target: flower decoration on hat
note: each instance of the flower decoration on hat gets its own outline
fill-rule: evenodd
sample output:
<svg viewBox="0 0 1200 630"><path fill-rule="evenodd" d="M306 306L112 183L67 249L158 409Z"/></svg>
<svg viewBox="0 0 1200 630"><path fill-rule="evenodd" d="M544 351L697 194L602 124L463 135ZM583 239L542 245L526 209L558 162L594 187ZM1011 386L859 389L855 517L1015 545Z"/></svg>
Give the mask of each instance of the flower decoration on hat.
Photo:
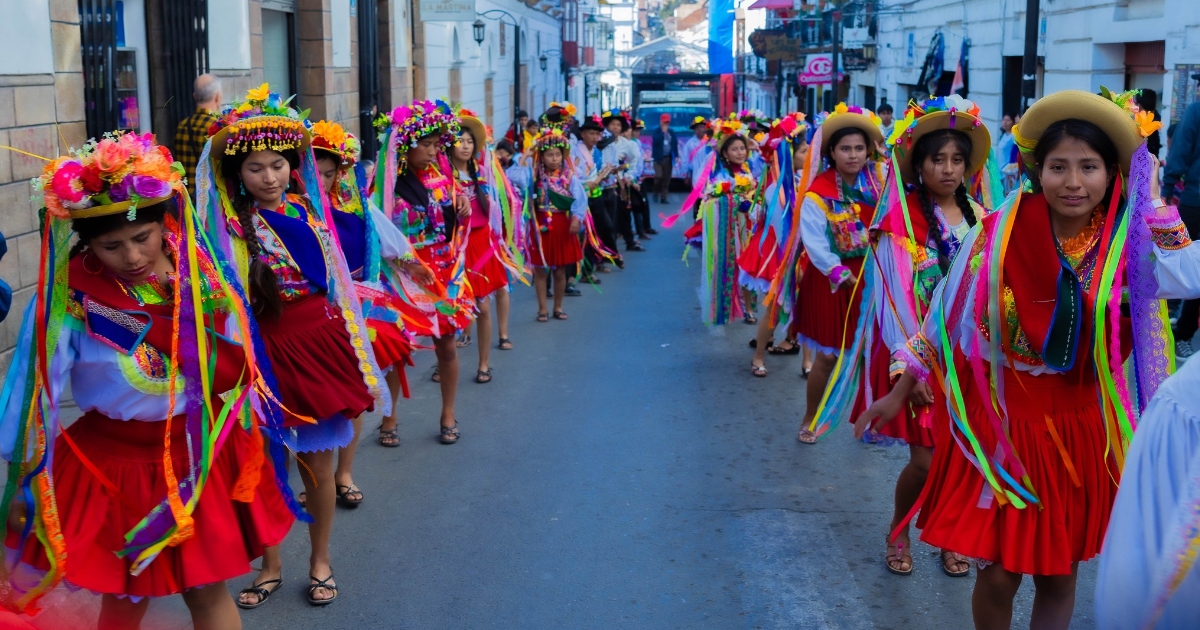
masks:
<svg viewBox="0 0 1200 630"><path fill-rule="evenodd" d="M807 135L808 126L805 121L806 115L801 112L792 112L779 119L775 120L772 124L768 136L769 142L773 143L784 138L792 140L802 135Z"/></svg>
<svg viewBox="0 0 1200 630"><path fill-rule="evenodd" d="M166 147L154 144L154 134L117 133L106 135L99 141L92 139L81 148L48 163L40 176L32 181L33 189L41 194L48 213L57 218L80 219L126 212L129 220L135 220L137 207L162 202L177 192L186 196L183 166L174 160Z"/></svg>
<svg viewBox="0 0 1200 630"><path fill-rule="evenodd" d="M1131 90L1119 93L1115 93L1102 86L1099 92L1102 96L1112 101L1131 115L1137 125L1139 134L1144 138L1148 137L1163 128L1162 122L1154 120L1153 112L1142 111L1136 101L1136 97L1141 94L1141 90Z"/></svg>
<svg viewBox="0 0 1200 630"><path fill-rule="evenodd" d="M565 152L569 151L571 143L564 130L556 127L549 127L542 130L536 137L533 142L533 150L539 154L550 149L557 148Z"/></svg>
<svg viewBox="0 0 1200 630"><path fill-rule="evenodd" d="M698 125L702 125L706 128L710 128L711 126L710 122L703 116L695 116L692 122L689 127L693 128Z"/></svg>
<svg viewBox="0 0 1200 630"><path fill-rule="evenodd" d="M439 100L433 101L424 100L397 107L388 114L381 114L376 120L374 124L377 129L383 130L391 127L396 135L400 152L405 152L416 145L420 139L433 135L439 135L439 142L442 148L448 148L453 145L459 130L458 120L449 104Z"/></svg>
<svg viewBox="0 0 1200 630"><path fill-rule="evenodd" d="M849 105L843 102L838 104L835 108L833 112L830 112L827 118L833 118L839 115L848 113L857 114L867 117L873 124L878 125L882 124L882 120L873 112L869 110L856 105Z"/></svg>
<svg viewBox="0 0 1200 630"><path fill-rule="evenodd" d="M353 165L358 161L361 149L359 140L352 134L344 130L339 123L327 121L318 121L312 125L312 147L316 150L322 150L330 153L341 159L341 167L345 168Z"/></svg>
<svg viewBox="0 0 1200 630"><path fill-rule="evenodd" d="M947 112L951 115L949 128L955 129L955 114L960 113L967 114L975 118L973 125L977 127L983 124L979 119L980 109L977 104L958 95L951 95L926 100L922 103L910 102L903 119L897 121L895 128L887 140L890 146L894 146L907 135L909 148L912 144L911 137L918 121L926 115L942 112Z"/></svg>
<svg viewBox="0 0 1200 630"><path fill-rule="evenodd" d="M733 114L727 119L719 119L715 120L713 125L714 133L714 140L719 147L732 136L739 136L743 138L748 138L748 131L746 125Z"/></svg>
<svg viewBox="0 0 1200 630"><path fill-rule="evenodd" d="M235 103L222 111L218 120L209 128L209 135L214 138L214 148L224 144L223 154L227 155L264 150L282 151L306 146L309 140L306 121L309 110L300 112L289 105L291 98L285 100L278 94L270 91L269 84L264 83L257 88L249 90L244 101Z"/></svg>

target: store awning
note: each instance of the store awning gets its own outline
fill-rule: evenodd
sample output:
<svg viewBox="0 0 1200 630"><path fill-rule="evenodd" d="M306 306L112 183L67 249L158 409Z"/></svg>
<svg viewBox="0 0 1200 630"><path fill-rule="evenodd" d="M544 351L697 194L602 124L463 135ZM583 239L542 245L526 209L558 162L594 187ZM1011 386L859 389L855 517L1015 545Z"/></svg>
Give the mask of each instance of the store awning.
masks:
<svg viewBox="0 0 1200 630"><path fill-rule="evenodd" d="M748 10L762 9L771 10L791 10L793 7L793 0L758 0L748 7Z"/></svg>

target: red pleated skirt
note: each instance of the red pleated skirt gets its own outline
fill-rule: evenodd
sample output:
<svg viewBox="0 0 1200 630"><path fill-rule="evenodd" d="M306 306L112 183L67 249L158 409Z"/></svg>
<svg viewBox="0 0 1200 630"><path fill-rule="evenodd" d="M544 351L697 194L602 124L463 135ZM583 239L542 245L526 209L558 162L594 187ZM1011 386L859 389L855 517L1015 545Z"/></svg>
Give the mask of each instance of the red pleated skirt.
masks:
<svg viewBox="0 0 1200 630"><path fill-rule="evenodd" d="M52 472L67 557L65 579L72 584L94 592L139 597L161 597L234 578L251 571L250 562L261 555L265 546L278 545L286 536L294 519L283 502L269 458L265 458L252 503L234 502L230 496L243 466L256 447L247 431L234 427L216 457L215 463L193 515L195 535L176 546L166 548L137 577L129 574L131 562L116 555L124 546L124 536L167 496L163 452L166 422L118 421L91 410L66 430L84 455L121 493L120 497L113 496L61 436L56 440ZM178 478L185 478L188 462L184 416L177 416L171 423L174 470ZM42 572L49 568L45 552L37 538L31 535L21 553L22 561ZM13 549L17 544L16 532L11 532L7 543Z"/></svg>
<svg viewBox="0 0 1200 630"><path fill-rule="evenodd" d="M933 424L935 410L945 405L940 388L931 380L935 401L932 405L922 408L915 408L906 401L899 415L883 427L864 436L866 441L880 444L889 445L899 442L911 446L933 448L935 444ZM878 336L878 329L876 349L872 359L870 376L873 396L876 400L889 393L893 385L890 373L891 355L886 346Z"/></svg>
<svg viewBox="0 0 1200 630"><path fill-rule="evenodd" d="M281 401L287 409L285 426L302 426L310 424L291 414L305 415L319 422L340 415L351 419L373 408L373 398L364 382L345 322L338 310L329 304L324 294L308 296L286 304L279 320L259 322L259 327L263 342L279 387Z"/></svg>
<svg viewBox="0 0 1200 630"><path fill-rule="evenodd" d="M850 283L831 293L829 279L811 266L800 280L797 300L796 333L808 343L819 345L822 352L836 354L841 350L844 339L847 346L853 341L845 331L848 326L851 334L856 327L862 292L855 290L855 283ZM863 257L842 260L855 278L863 265ZM847 322L847 313L852 314Z"/></svg>
<svg viewBox="0 0 1200 630"><path fill-rule="evenodd" d="M536 267L557 267L575 264L583 259L583 249L578 235L570 233L571 215L565 212L536 212L537 224L530 229L529 242L531 243L529 257L531 264ZM548 230L540 230L548 225ZM532 233L535 228L538 233Z"/></svg>
<svg viewBox="0 0 1200 630"><path fill-rule="evenodd" d="M767 226L765 238L759 233L751 234L737 261L739 269L749 277L769 284L775 277L780 267L780 254L774 230Z"/></svg>
<svg viewBox="0 0 1200 630"><path fill-rule="evenodd" d="M372 346L379 368L385 371L391 367L396 369L400 380L403 396L409 399L410 393L405 373L405 367L414 365L412 357L412 343L397 324L368 319Z"/></svg>
<svg viewBox="0 0 1200 630"><path fill-rule="evenodd" d="M486 297L508 285L508 271L501 262L497 254L494 234L489 226L483 226L472 230L469 235L466 253L467 276L474 295L477 299Z"/></svg>
<svg viewBox="0 0 1200 630"><path fill-rule="evenodd" d="M1029 476L1040 505L1031 504L1023 509L999 504L980 472L971 464L947 431L935 430L938 438L918 527L924 528L921 538L929 544L1000 565L1010 572L1038 575L1069 575L1073 562L1085 561L1099 554L1116 493L1119 470L1105 454L1107 439L1095 382L1090 376L1082 381L1078 374L1017 377L1006 369L1005 388L1012 443ZM984 451L991 454L998 446L986 414L987 401L969 384L964 392L967 411ZM1060 452L1046 418L1051 418L1064 449ZM1082 485L1076 486L1068 471L1068 457ZM950 422L942 406L934 423Z"/></svg>

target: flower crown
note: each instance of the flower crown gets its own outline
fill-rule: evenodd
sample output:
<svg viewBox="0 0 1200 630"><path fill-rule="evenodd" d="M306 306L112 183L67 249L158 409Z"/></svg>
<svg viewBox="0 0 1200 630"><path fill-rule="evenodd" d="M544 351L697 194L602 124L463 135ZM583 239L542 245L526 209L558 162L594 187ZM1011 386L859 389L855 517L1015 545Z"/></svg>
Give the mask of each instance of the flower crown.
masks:
<svg viewBox="0 0 1200 630"><path fill-rule="evenodd" d="M968 114L976 118L974 126L981 126L983 121L979 120L980 109L977 104L958 95L931 98L921 103L910 101L903 118L896 122L892 134L885 140L889 146L895 146L906 133L909 137L909 144L911 148L911 136L919 120L926 115L942 112L949 112L951 116L950 128L954 129L954 113L963 113Z"/></svg>
<svg viewBox="0 0 1200 630"><path fill-rule="evenodd" d="M306 134L308 110L300 112L289 106L292 96L285 100L278 94L271 92L266 82L257 88L249 90L244 102L237 102L223 110L219 118L209 129L209 137L216 137L220 132L225 145L224 154L228 155L269 149L279 151L304 147L308 140Z"/></svg>
<svg viewBox="0 0 1200 630"><path fill-rule="evenodd" d="M1144 138L1148 137L1163 127L1162 122L1154 120L1153 112L1141 110L1135 99L1141 94L1141 90L1132 90L1116 93L1101 85L1100 95L1116 104L1131 115L1137 125L1140 135Z"/></svg>
<svg viewBox="0 0 1200 630"><path fill-rule="evenodd" d="M355 164L359 160L361 148L359 140L352 134L345 131L341 125L335 122L325 121L318 121L312 125L312 148L329 152L340 158L343 167Z"/></svg>
<svg viewBox="0 0 1200 630"><path fill-rule="evenodd" d="M799 136L807 134L808 127L805 121L806 115L801 112L792 112L777 120L772 123L768 137L772 140L786 139L793 140Z"/></svg>
<svg viewBox="0 0 1200 630"><path fill-rule="evenodd" d="M570 124L571 119L576 115L576 107L572 104L565 101L561 103L557 102L551 102L547 108L547 111L556 107L561 110L561 115L559 121L555 122L550 121L546 113L543 113L539 118L539 123L542 128L551 127L567 128Z"/></svg>
<svg viewBox="0 0 1200 630"><path fill-rule="evenodd" d="M744 138L748 138L748 130L746 124L739 120L736 114L731 114L729 118L725 119L717 119L713 121L714 136L714 140L718 146L722 145L726 140L733 136L740 136Z"/></svg>
<svg viewBox="0 0 1200 630"><path fill-rule="evenodd" d="M391 127L396 135L399 148L403 152L415 146L421 138L440 133L439 143L443 149L453 146L459 130L458 120L449 104L439 100L433 101L423 100L414 102L410 105L399 106L387 114L381 114L374 123L375 127L381 131Z"/></svg>
<svg viewBox="0 0 1200 630"><path fill-rule="evenodd" d="M703 125L706 129L712 126L708 119L703 116L695 116L692 122L688 127L693 127L698 124Z"/></svg>
<svg viewBox="0 0 1200 630"><path fill-rule="evenodd" d="M571 144L564 130L557 127L550 127L540 132L534 140L532 149L536 152L540 153L553 148L557 148L564 151L569 151Z"/></svg>
<svg viewBox="0 0 1200 630"><path fill-rule="evenodd" d="M152 133L140 134L117 132L106 134L99 142L92 138L81 148L48 163L39 177L32 180L33 189L42 194L46 210L54 217L78 219L108 215L126 211L129 221L136 219L136 210L139 205L150 205L166 200L176 192L186 196L182 165L174 160L166 147L156 144Z"/></svg>
<svg viewBox="0 0 1200 630"><path fill-rule="evenodd" d="M834 117L838 115L849 113L862 115L868 118L873 124L878 125L882 124L881 119L876 114L869 110L855 105L848 105L844 102L836 105L835 109L827 115L826 120Z"/></svg>

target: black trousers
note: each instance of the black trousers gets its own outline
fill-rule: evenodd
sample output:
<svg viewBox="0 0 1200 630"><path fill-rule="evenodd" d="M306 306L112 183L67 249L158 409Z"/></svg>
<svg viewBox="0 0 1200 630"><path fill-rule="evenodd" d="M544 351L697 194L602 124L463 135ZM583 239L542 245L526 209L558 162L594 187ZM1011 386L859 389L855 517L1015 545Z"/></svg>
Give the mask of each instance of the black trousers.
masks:
<svg viewBox="0 0 1200 630"><path fill-rule="evenodd" d="M1192 299L1183 301L1182 309L1176 325L1175 336L1177 341L1190 341L1200 326L1200 299ZM1200 237L1200 206L1188 206L1180 205L1178 208L1180 216L1192 238Z"/></svg>
<svg viewBox="0 0 1200 630"><path fill-rule="evenodd" d="M614 225L615 203L616 193L606 189L599 197L590 197L588 203L597 235L603 246L616 253L617 247ZM603 259L598 253L588 247L587 258L594 264L599 264Z"/></svg>
<svg viewBox="0 0 1200 630"><path fill-rule="evenodd" d="M630 188L630 196L632 204L632 209L634 225L635 230L639 236L645 236L650 228L650 208L644 189L638 189Z"/></svg>
<svg viewBox="0 0 1200 630"><path fill-rule="evenodd" d="M617 234L624 239L627 249L635 244L636 240L634 235L633 216L633 200L632 193L634 192L631 186L626 186L623 195L619 186L616 190L616 211L615 215L616 229Z"/></svg>

